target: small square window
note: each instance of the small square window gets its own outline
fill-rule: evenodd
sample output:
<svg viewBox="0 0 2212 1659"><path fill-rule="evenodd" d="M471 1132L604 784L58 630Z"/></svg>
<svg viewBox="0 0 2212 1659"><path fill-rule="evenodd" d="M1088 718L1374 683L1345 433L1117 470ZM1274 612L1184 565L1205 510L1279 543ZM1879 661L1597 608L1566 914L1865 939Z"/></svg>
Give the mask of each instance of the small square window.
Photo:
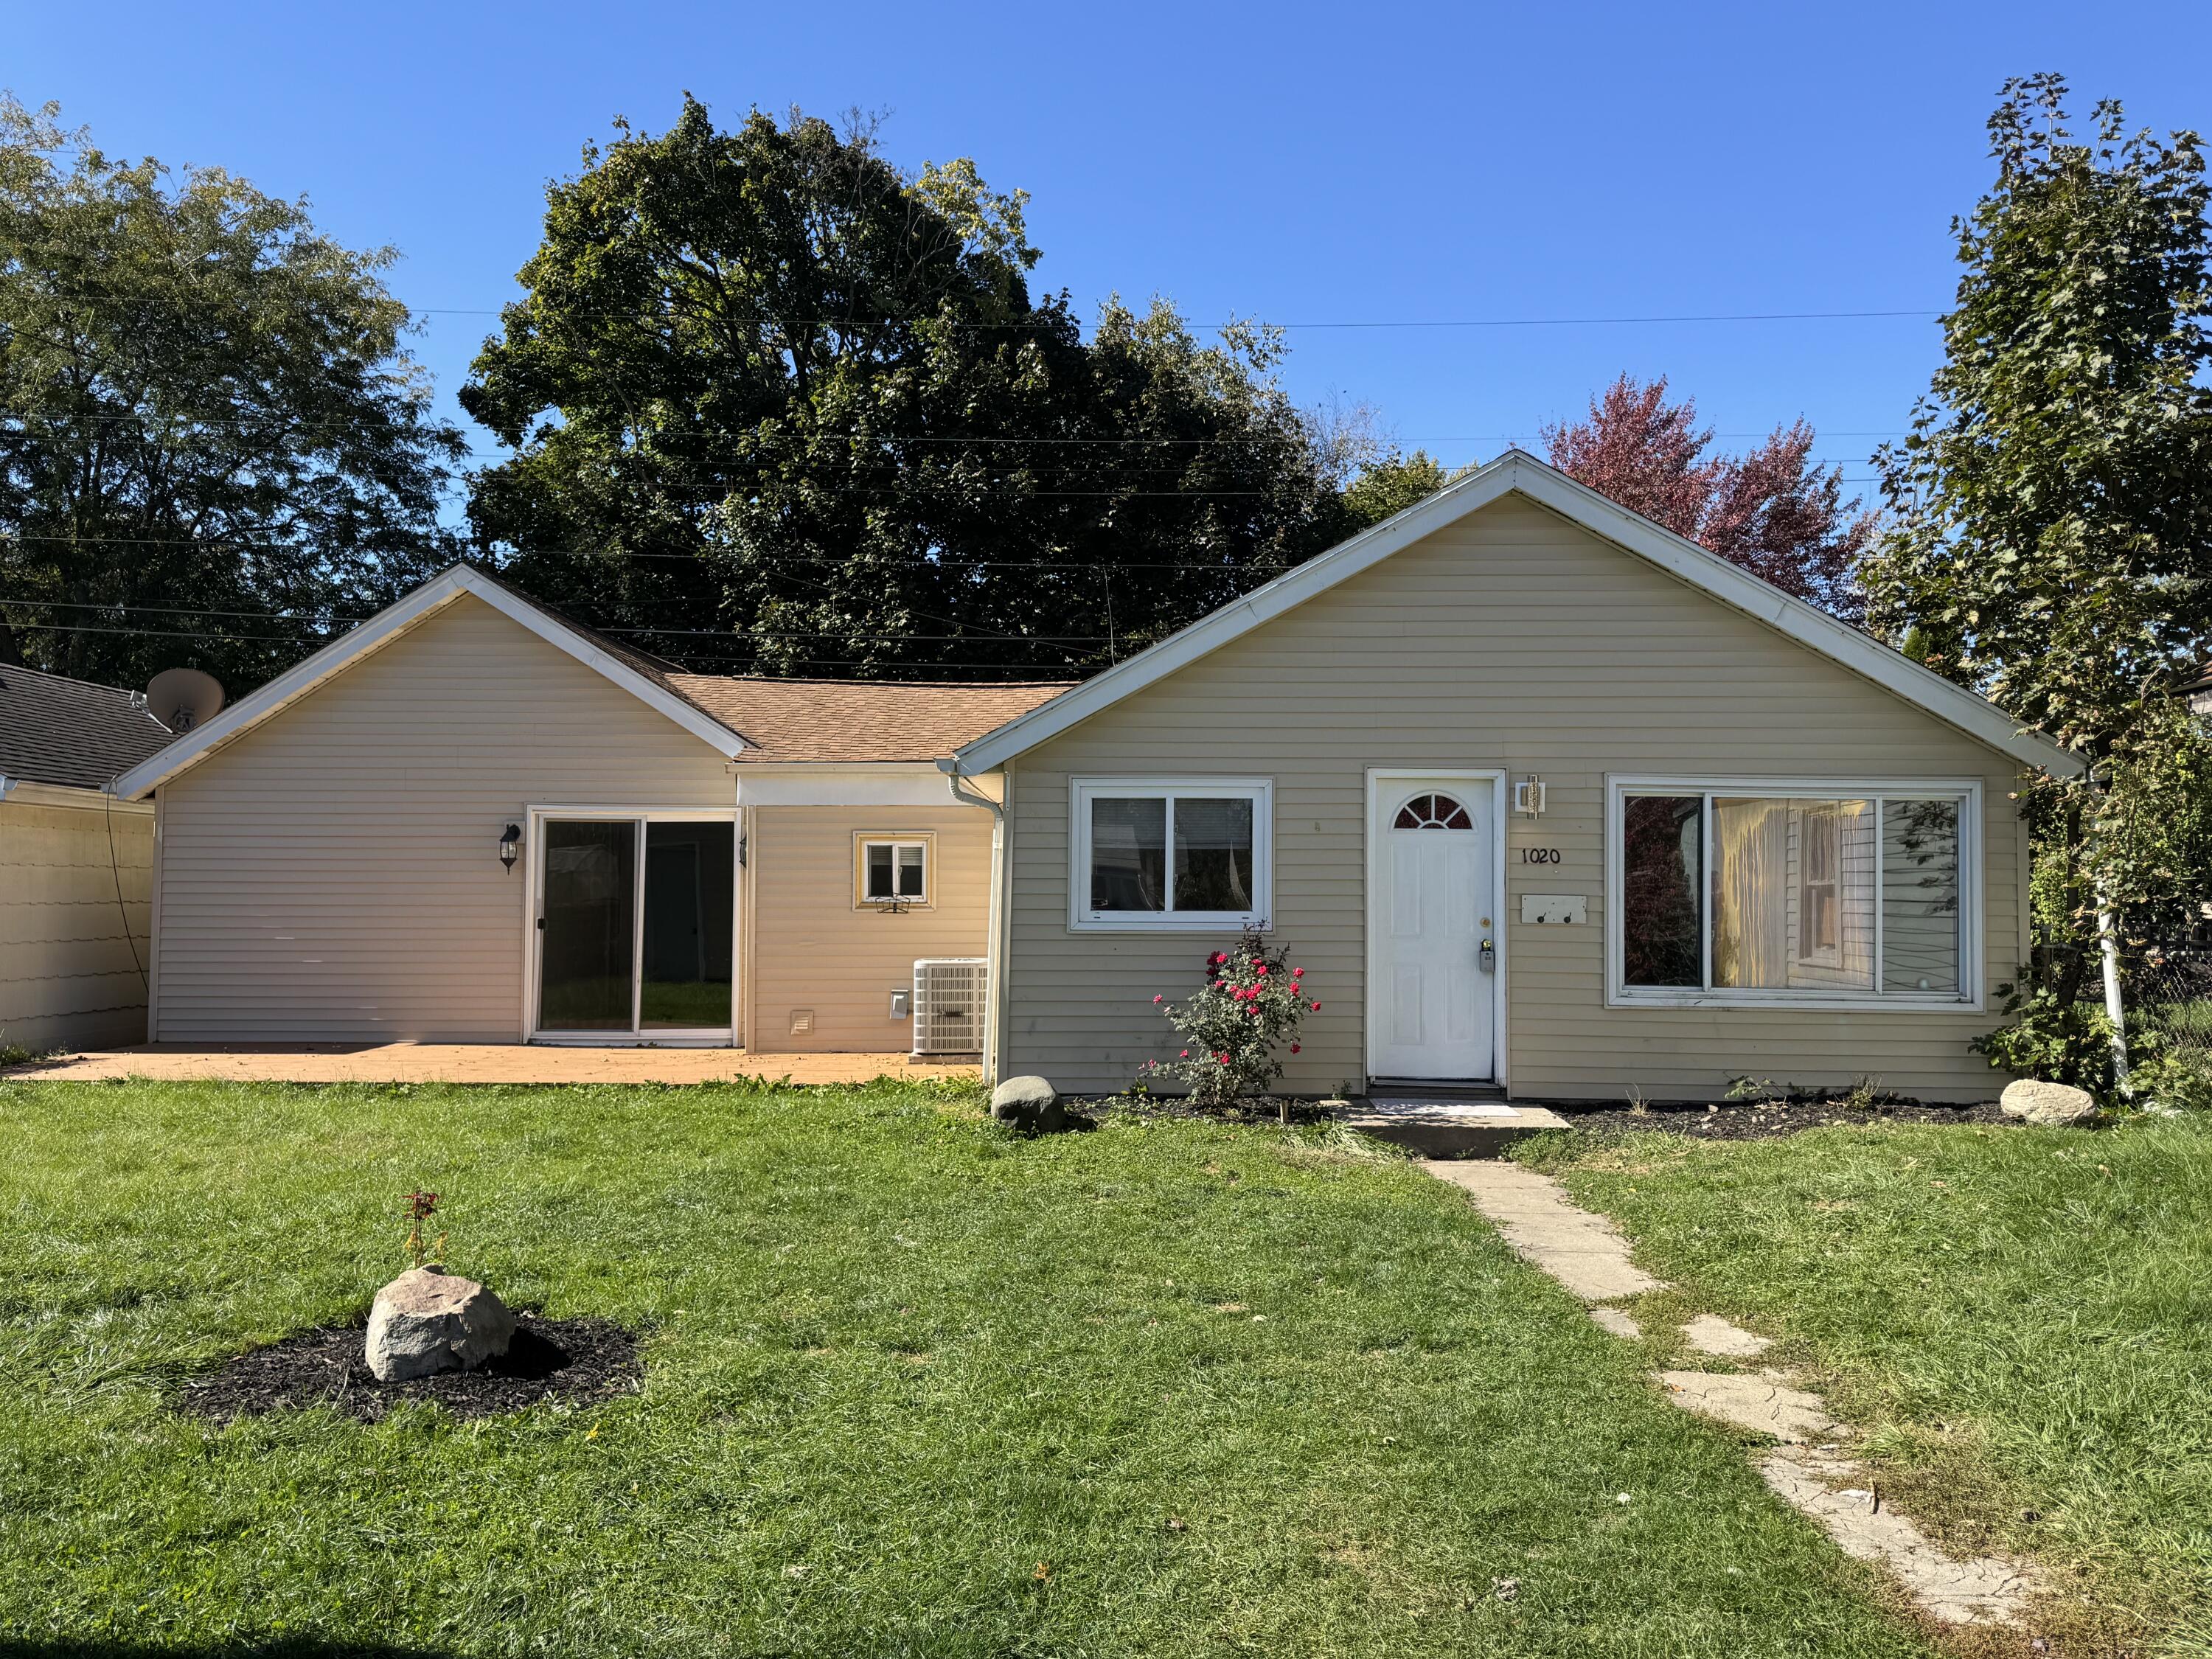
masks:
<svg viewBox="0 0 2212 1659"><path fill-rule="evenodd" d="M862 836L859 838L856 903L863 907L881 907L926 905L929 902L928 875L931 837L878 838Z"/></svg>

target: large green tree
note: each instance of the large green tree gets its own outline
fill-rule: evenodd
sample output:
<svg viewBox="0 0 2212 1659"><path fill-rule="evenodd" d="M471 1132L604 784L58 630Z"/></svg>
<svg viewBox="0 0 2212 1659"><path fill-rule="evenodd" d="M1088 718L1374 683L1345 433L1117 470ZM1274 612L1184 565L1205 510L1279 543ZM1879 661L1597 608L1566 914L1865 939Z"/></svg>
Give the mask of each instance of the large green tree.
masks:
<svg viewBox="0 0 2212 1659"><path fill-rule="evenodd" d="M459 434L431 416L427 379L399 345L409 316L380 281L392 252L350 251L317 232L302 204L276 200L216 168L171 175L155 161L114 161L43 111L0 99L0 659L109 683L137 684L164 665L200 665L240 690L288 665L345 619L376 607L450 552L438 522L441 489L463 451Z"/></svg>
<svg viewBox="0 0 2212 1659"><path fill-rule="evenodd" d="M2118 104L2099 104L2088 138L2068 130L2062 79L2047 74L2010 82L1991 120L1996 185L1956 229L1962 276L1945 329L1946 356L1905 441L1878 456L1890 514L1887 530L1861 569L1872 625L1939 672L1977 690L2094 763L2093 781L2040 781L2025 797L2039 833L2038 891L2046 927L2081 945L2116 908L2143 921L2193 907L2212 881L2212 809L2204 733L2171 695L2212 636L2212 333L2204 164L2196 134L2128 132ZM2061 982L2043 988L2063 1013L2087 963L2079 949L2057 952Z"/></svg>
<svg viewBox="0 0 2212 1659"><path fill-rule="evenodd" d="M781 124L756 112L728 132L689 97L674 126L657 137L625 130L549 192L542 245L520 276L527 291L479 356L461 402L514 453L477 477L470 513L481 549L522 586L648 648L709 668L861 674L1061 669L1106 661L1188 620L1325 546L1345 529L1337 457L1273 380L1280 340L1248 325L1203 343L1164 303L1141 312L1109 301L1087 341L1063 296L1033 296L1023 195L993 192L964 160L905 175L882 156L872 135L796 114Z"/></svg>

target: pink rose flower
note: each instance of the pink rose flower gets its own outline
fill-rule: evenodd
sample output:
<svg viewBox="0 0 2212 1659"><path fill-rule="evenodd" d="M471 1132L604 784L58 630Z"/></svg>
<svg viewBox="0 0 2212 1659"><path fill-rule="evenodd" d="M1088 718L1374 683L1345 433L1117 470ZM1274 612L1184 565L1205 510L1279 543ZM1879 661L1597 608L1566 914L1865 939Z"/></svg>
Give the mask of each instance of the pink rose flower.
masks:
<svg viewBox="0 0 2212 1659"><path fill-rule="evenodd" d="M1310 1011L1316 1012L1321 1012L1322 1005L1318 1000L1310 1003Z"/></svg>
<svg viewBox="0 0 2212 1659"><path fill-rule="evenodd" d="M1290 1052L1294 1054L1298 1054L1301 1050L1301 1045L1297 1043L1292 1043L1290 1047Z"/></svg>
<svg viewBox="0 0 2212 1659"><path fill-rule="evenodd" d="M1154 1006L1161 1006L1164 1002L1164 996L1160 995L1156 995L1153 1000Z"/></svg>

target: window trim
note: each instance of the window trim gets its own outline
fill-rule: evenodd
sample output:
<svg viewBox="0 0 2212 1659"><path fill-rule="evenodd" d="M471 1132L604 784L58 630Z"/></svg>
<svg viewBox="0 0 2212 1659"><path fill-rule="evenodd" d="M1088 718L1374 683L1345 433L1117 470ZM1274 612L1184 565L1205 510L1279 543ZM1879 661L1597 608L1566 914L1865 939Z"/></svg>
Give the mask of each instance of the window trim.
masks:
<svg viewBox="0 0 2212 1659"><path fill-rule="evenodd" d="M933 831L889 830L854 830L854 836L853 909L857 912L886 913L896 909L933 909L935 906L935 836ZM877 898L867 896L867 852L874 846L920 847L922 851L923 890L919 896ZM896 855L894 852L894 882L896 883Z"/></svg>
<svg viewBox="0 0 2212 1659"><path fill-rule="evenodd" d="M1250 928L1269 932L1273 900L1273 780L1267 778L1079 776L1070 778L1069 931L1119 933L1216 933ZM1090 804L1097 798L1172 798L1177 796L1250 799L1253 805L1253 909L1248 912L1095 911L1089 908L1092 815ZM1172 904L1172 812L1168 830L1169 901Z"/></svg>
<svg viewBox="0 0 2212 1659"><path fill-rule="evenodd" d="M1826 778L1607 774L1606 781L1605 855L1605 1006L1629 1008L1680 1007L1859 1012L1977 1013L1985 1012L1984 957L1984 866L1987 844L1983 825L1983 782L1977 778ZM1825 799L1956 799L1960 803L1960 991L1945 996L1880 991L1880 830L1877 823L1875 989L1862 992L1626 986L1623 924L1624 801L1630 793ZM1701 947L1708 985L1711 977L1711 898L1706 894ZM1711 807L1703 813L1703 880L1712 879Z"/></svg>

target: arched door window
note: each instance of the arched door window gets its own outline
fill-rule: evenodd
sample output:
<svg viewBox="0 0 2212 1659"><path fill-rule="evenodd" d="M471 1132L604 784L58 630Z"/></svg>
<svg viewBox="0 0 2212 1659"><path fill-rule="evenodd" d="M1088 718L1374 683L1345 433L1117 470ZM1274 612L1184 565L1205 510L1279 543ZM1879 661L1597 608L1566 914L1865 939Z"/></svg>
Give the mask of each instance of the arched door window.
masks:
<svg viewBox="0 0 2212 1659"><path fill-rule="evenodd" d="M1472 830L1472 820L1463 805L1450 795L1438 793L1417 796L1402 806L1393 823L1394 830Z"/></svg>

